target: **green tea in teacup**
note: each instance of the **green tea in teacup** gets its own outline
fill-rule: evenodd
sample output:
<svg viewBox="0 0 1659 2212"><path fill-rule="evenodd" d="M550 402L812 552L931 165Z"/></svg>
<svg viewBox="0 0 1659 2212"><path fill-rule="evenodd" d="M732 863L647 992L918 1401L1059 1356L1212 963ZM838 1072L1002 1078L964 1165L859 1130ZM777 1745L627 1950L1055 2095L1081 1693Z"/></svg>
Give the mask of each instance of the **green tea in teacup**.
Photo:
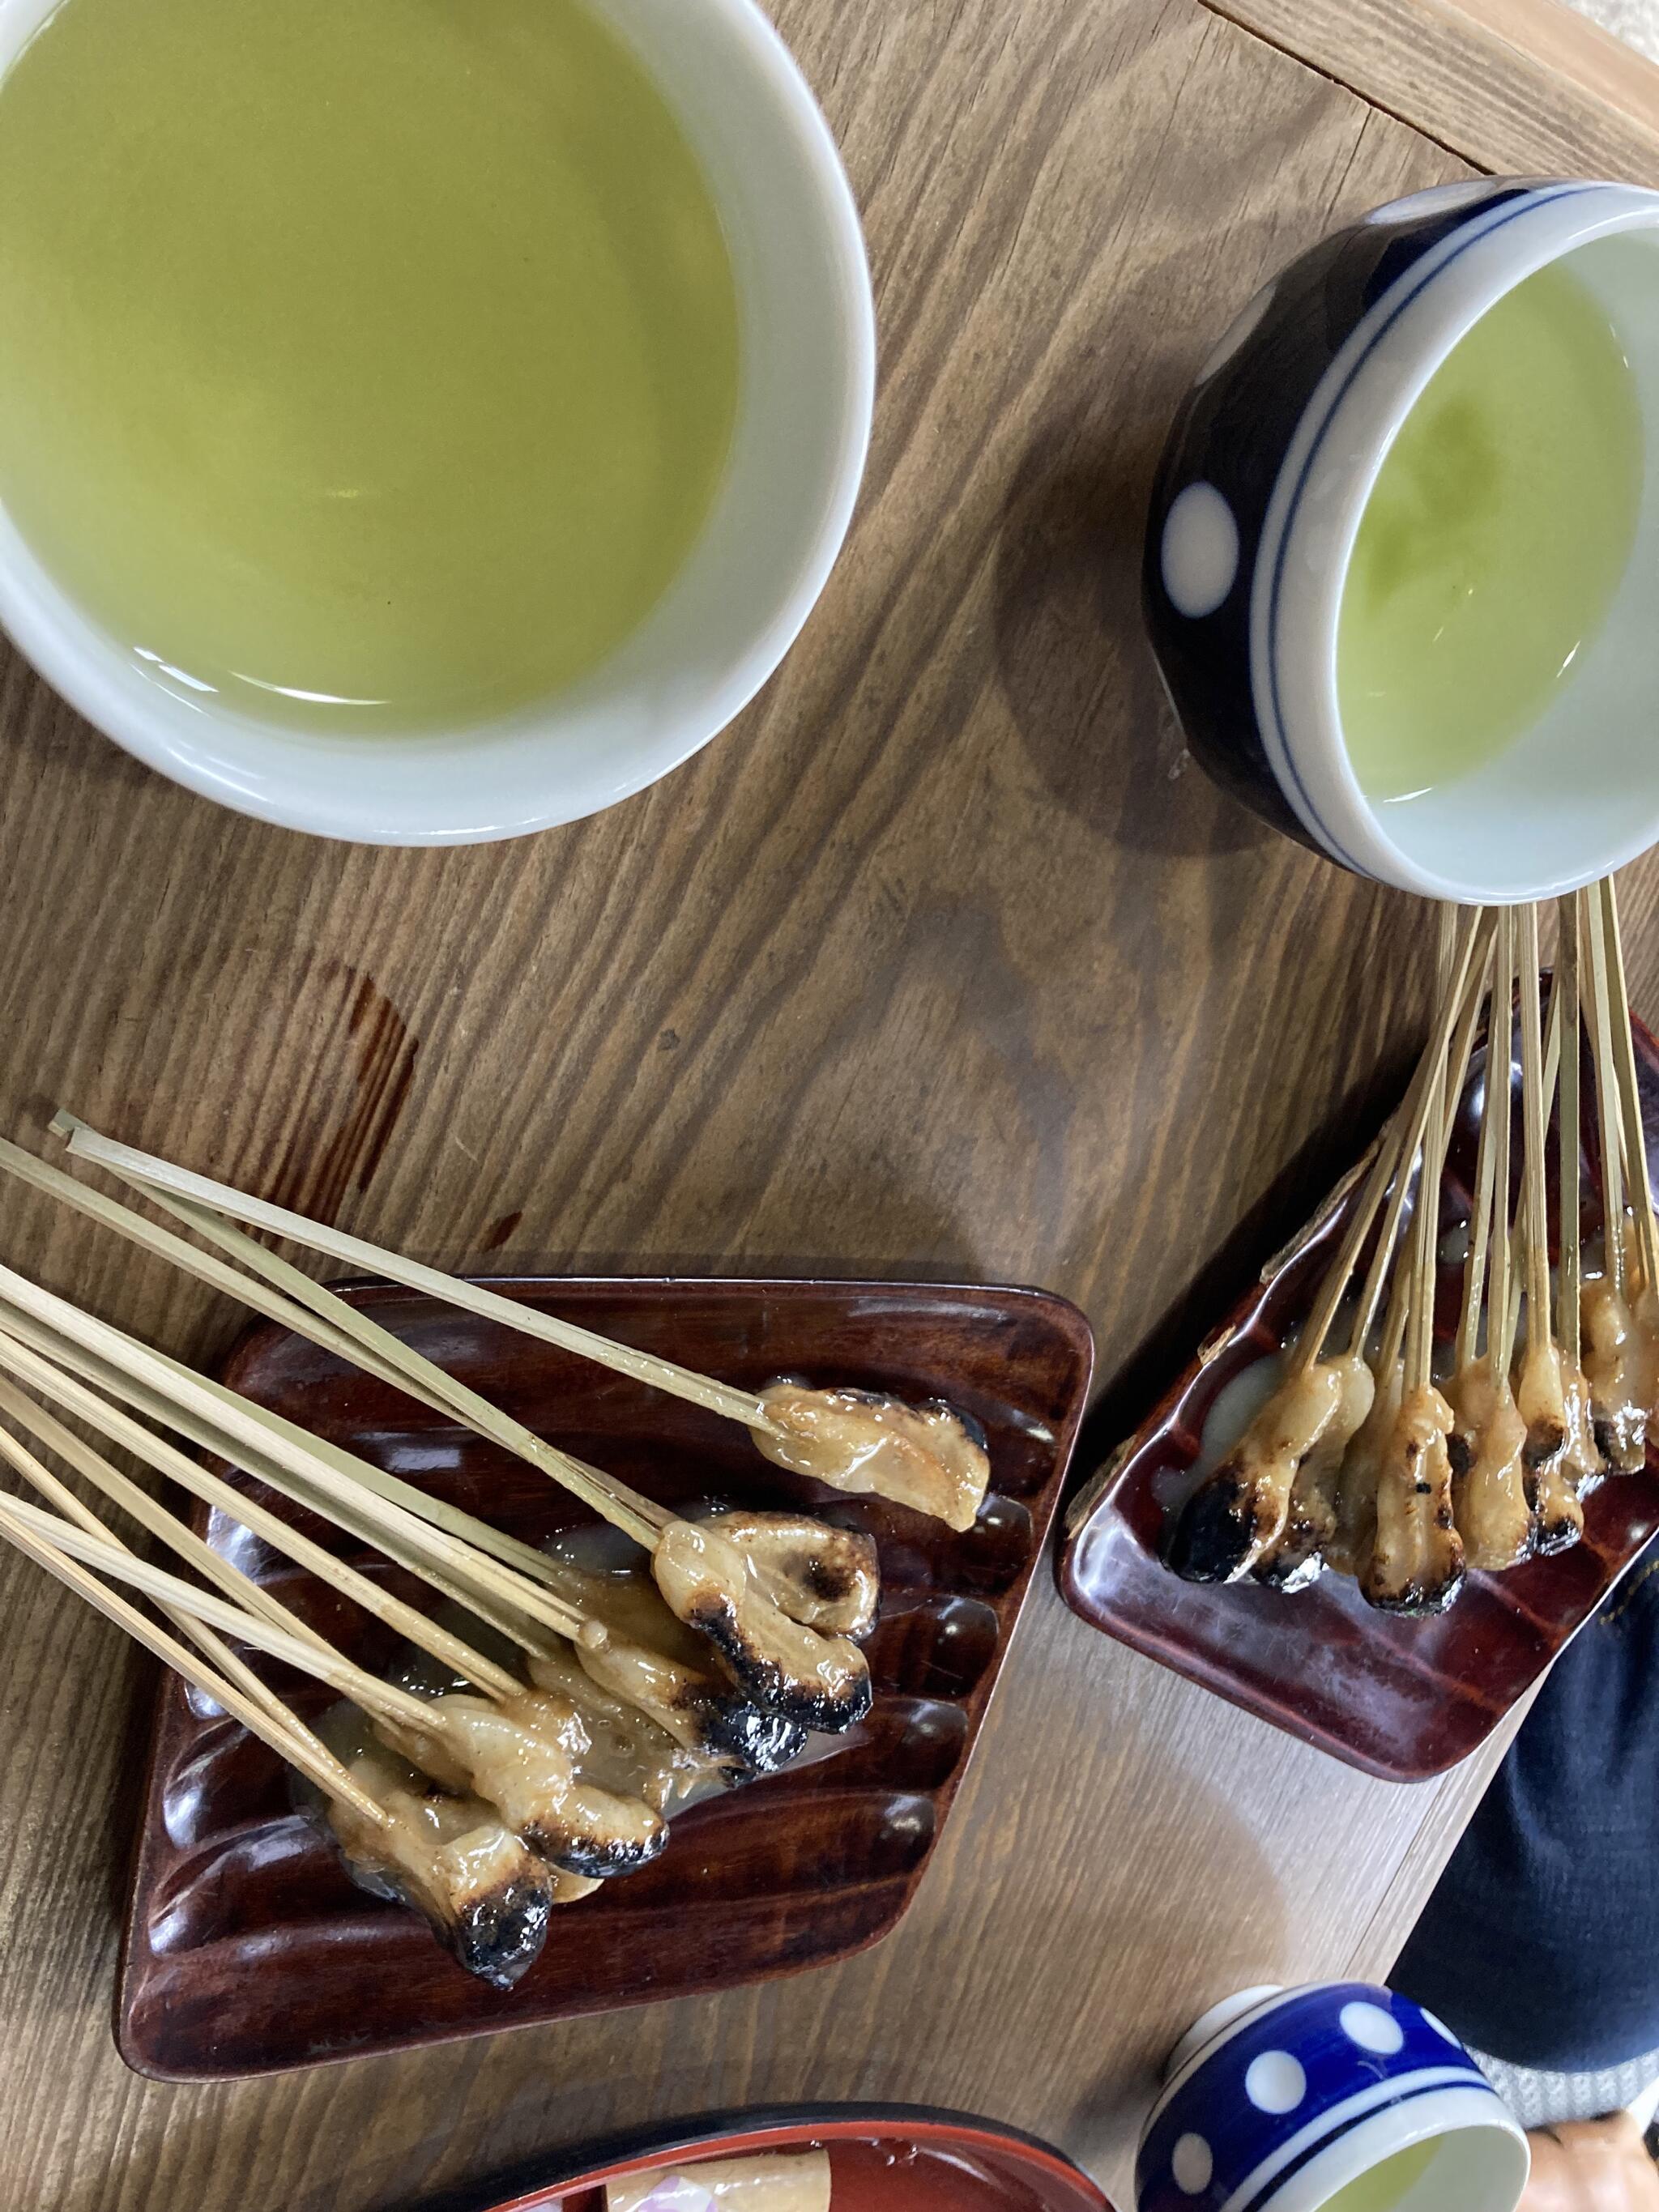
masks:
<svg viewBox="0 0 1659 2212"><path fill-rule="evenodd" d="M1496 758L1543 716L1601 632L1626 573L1637 530L1645 460L1641 404L1622 336L1607 307L1567 262L1544 266L1498 300L1440 364L1387 453L1367 502L1343 586L1337 665L1340 712L1350 757L1364 793L1382 803L1419 798Z"/></svg>

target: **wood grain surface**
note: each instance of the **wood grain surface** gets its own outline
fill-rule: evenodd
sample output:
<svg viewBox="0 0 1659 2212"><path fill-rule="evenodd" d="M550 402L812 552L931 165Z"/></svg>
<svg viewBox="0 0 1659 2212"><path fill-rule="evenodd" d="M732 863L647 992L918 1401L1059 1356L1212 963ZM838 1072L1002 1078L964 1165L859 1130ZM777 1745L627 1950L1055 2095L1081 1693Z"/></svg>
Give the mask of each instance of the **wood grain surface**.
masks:
<svg viewBox="0 0 1659 2212"><path fill-rule="evenodd" d="M33 1143L59 1100L115 1131L448 1264L538 1269L884 1272L1037 1280L1084 1304L1101 1340L1100 1448L1125 1429L1352 1150L1416 1037L1427 917L1261 830L1189 771L1139 635L1138 536L1155 452L1184 381L1257 283L1342 216L1464 171L1443 149L1190 0L890 0L865 7L783 0L777 12L840 132L868 223L883 332L883 389L861 519L802 646L741 723L664 786L597 821L515 846L437 854L343 850L240 821L149 775L80 724L15 659L0 659L0 908L8 982L0 1127ZM848 1965L748 1991L235 2088L168 2089L126 2075L110 2043L108 2005L149 1676L105 1629L9 1565L0 1571L0 2191L9 2212L354 2212L392 2206L617 2124L755 2100L872 2096L975 2108L1052 2136L1119 2190L1161 2052L1198 2008L1236 1985L1387 1966L1480 1778L1404 1791L1339 1769L1092 1633L1040 1583L940 1853L902 1931ZM224 1347L233 1318L105 1239L8 1190L0 1249L56 1286L200 1358ZM1628 908L1638 1006L1656 1000L1651 871Z"/></svg>
<svg viewBox="0 0 1659 2212"><path fill-rule="evenodd" d="M1659 170L1659 67L1589 18L1556 0L1209 0L1222 15L1257 33L1486 170L1510 174L1606 178L1651 185Z"/></svg>

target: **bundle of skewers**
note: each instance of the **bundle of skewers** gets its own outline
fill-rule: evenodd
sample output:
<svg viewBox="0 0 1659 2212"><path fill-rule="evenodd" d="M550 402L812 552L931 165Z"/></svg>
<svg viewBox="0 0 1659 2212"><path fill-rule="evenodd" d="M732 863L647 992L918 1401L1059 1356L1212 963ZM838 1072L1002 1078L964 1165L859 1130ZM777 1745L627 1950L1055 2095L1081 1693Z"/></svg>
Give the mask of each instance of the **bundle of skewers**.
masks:
<svg viewBox="0 0 1659 2212"><path fill-rule="evenodd" d="M1659 1249L1615 893L1609 880L1559 902L1558 952L1546 1006L1537 907L1443 911L1430 1038L1401 1106L1378 1139L1329 1264L1261 1409L1171 1518L1164 1554L1176 1572L1194 1582L1254 1581L1293 1592L1328 1570L1352 1576L1370 1605L1403 1616L1437 1614L1456 1600L1468 1571L1501 1572L1581 1540L1584 1500L1603 1479L1639 1470L1659 1430ZM1475 1061L1481 1060L1478 1142L1467 1193L1447 1172L1448 1154ZM1447 1241L1462 1251L1455 1326L1442 1341L1436 1332L1437 1293Z"/></svg>
<svg viewBox="0 0 1659 2212"><path fill-rule="evenodd" d="M303 1429L0 1265L0 1460L45 1502L0 1492L0 1535L127 1632L287 1762L362 1886L413 1905L465 1969L504 1989L526 1972L547 1938L550 1913L657 1858L676 1808L788 1767L819 1738L855 1730L872 1701L865 1638L880 1601L877 1549L871 1537L799 1513L723 1510L679 1516L537 1435L248 1232L255 1228L427 1293L740 1423L770 1461L847 1492L885 1498L966 1529L975 1518L990 1473L982 1434L953 1408L784 1379L753 1394L610 1340L120 1145L60 1115L70 1152L115 1176L178 1225L171 1228L3 1141L0 1169L520 1457L618 1534L620 1561L534 1546ZM112 1448L223 1516L398 1638L411 1661L398 1680L369 1671L116 1465ZM202 1452L343 1532L372 1555L365 1572L201 1462ZM274 1662L337 1702L313 1728L258 1662ZM133 1550L108 1517L112 1508L174 1555L167 1567ZM404 1570L425 1601L394 1595L375 1562Z"/></svg>

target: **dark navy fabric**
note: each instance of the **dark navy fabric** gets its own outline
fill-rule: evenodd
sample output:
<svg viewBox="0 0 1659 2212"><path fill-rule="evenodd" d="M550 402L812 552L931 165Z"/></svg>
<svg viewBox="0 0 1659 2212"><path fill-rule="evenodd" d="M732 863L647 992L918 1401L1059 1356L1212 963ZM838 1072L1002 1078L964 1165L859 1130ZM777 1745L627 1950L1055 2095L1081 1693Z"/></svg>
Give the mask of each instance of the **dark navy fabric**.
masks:
<svg viewBox="0 0 1659 2212"><path fill-rule="evenodd" d="M1410 1940L1392 1978L1395 1987L1436 2011L1471 2045L1515 2065L1566 2073L1603 2069L1659 2048L1659 1886L1654 1878L1659 1833L1659 1544L1654 1546L1559 1662Z"/></svg>

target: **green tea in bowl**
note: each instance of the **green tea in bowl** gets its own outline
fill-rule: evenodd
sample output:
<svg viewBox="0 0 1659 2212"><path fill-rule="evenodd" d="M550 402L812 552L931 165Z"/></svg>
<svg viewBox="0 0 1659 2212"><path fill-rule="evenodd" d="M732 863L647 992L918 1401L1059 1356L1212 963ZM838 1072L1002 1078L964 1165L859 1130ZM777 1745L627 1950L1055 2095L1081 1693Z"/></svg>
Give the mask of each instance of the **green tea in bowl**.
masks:
<svg viewBox="0 0 1659 2212"><path fill-rule="evenodd" d="M198 693L321 729L408 728L519 708L585 675L638 626L674 577L706 519L727 458L737 403L740 351L734 274L711 191L672 110L631 49L575 0L64 0L0 85L0 501L48 568L112 635Z"/></svg>
<svg viewBox="0 0 1659 2212"><path fill-rule="evenodd" d="M143 761L225 805L317 834L375 842L476 842L580 818L657 780L717 734L774 673L823 587L850 521L867 446L874 385L873 306L856 207L823 117L756 0L0 0L0 628L75 708Z"/></svg>

